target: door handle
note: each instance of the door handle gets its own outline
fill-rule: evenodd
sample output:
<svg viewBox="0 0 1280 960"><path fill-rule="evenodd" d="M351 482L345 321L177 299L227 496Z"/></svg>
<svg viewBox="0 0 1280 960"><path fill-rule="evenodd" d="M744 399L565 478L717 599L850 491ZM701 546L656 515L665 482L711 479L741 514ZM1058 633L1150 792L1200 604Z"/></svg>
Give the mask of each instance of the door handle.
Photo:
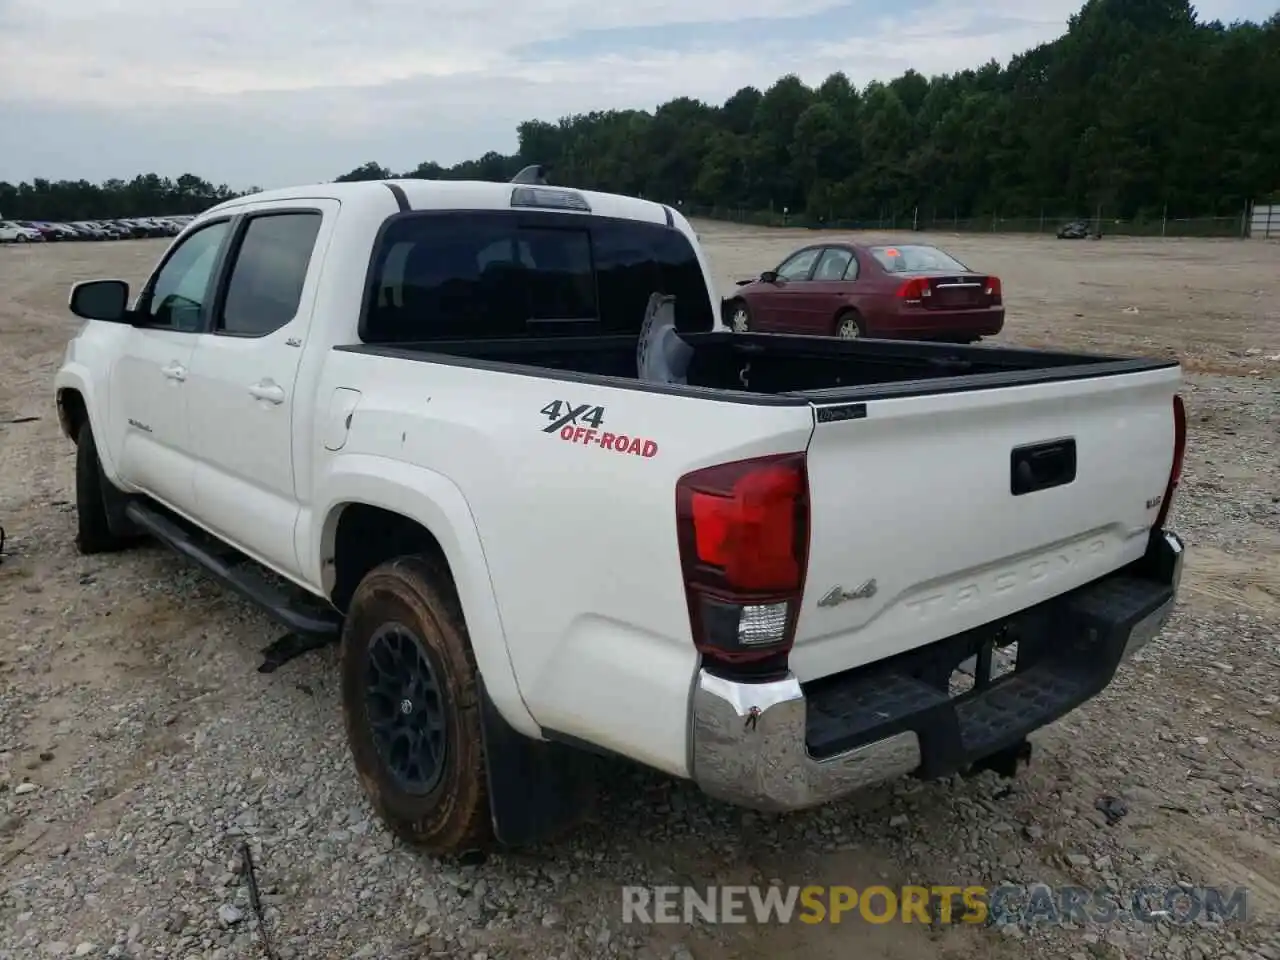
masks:
<svg viewBox="0 0 1280 960"><path fill-rule="evenodd" d="M176 361L172 361L171 363L162 368L162 372L166 378L178 381L184 381L186 377L186 368L181 364Z"/></svg>
<svg viewBox="0 0 1280 960"><path fill-rule="evenodd" d="M1015 447L1011 452L1011 494L1018 496L1075 482L1077 472L1077 449L1074 437Z"/></svg>
<svg viewBox="0 0 1280 960"><path fill-rule="evenodd" d="M283 402L285 398L285 393L282 387L269 380L252 385L249 389L250 394L257 399L266 401L277 405Z"/></svg>

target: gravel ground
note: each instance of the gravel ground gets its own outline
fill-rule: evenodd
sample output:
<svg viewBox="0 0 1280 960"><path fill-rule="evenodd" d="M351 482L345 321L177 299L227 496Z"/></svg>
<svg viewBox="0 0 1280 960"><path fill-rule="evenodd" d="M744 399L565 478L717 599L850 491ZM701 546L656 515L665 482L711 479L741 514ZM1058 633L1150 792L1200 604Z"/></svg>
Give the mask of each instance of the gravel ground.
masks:
<svg viewBox="0 0 1280 960"><path fill-rule="evenodd" d="M351 768L341 727L334 651L317 651L269 675L256 670L278 629L185 563L154 546L106 558L82 558L73 551L72 448L57 435L50 380L74 325L64 310L68 283L96 275L141 279L163 246L151 241L0 250L0 520L9 534L0 568L0 960L64 956L226 959L266 957L241 848L250 850L271 945L280 958L775 958L1132 958L1280 960L1280 400L1280 246L1215 242L1067 243L1005 237L950 237L939 242L1004 278L1011 315L1004 339L1184 358L1192 445L1174 519L1190 545L1183 595L1171 626L1098 698L1039 735L1032 767L1016 781L900 782L800 816L763 817L708 801L687 784L623 766L604 768L605 791L594 821L561 845L474 862L432 861L391 838L366 806ZM1107 889L1122 902L1143 884L1248 887L1248 921L1143 924L1123 914L1110 924L1035 924L1014 910L986 925L869 924L855 918L838 925L622 925L621 884L777 883L1079 884ZM769 267L812 233L697 226L724 281Z"/></svg>

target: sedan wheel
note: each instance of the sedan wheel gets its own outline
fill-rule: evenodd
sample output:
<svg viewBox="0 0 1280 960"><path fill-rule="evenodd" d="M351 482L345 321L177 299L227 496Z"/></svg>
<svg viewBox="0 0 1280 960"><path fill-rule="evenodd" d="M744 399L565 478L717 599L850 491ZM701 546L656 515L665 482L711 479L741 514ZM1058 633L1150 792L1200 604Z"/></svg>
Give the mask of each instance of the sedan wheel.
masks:
<svg viewBox="0 0 1280 960"><path fill-rule="evenodd" d="M837 334L840 339L855 339L861 336L855 315L850 314L841 319L838 329Z"/></svg>

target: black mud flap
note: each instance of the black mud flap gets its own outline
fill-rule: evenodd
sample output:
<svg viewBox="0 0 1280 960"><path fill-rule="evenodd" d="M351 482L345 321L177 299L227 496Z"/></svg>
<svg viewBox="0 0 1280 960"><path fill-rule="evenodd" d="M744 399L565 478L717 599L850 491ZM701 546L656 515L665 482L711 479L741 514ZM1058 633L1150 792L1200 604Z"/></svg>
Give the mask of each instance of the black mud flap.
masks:
<svg viewBox="0 0 1280 960"><path fill-rule="evenodd" d="M326 635L312 635L289 632L279 637L261 650L263 660L257 671L264 674L271 673L308 652L338 643L338 638Z"/></svg>
<svg viewBox="0 0 1280 960"><path fill-rule="evenodd" d="M108 530L115 536L127 540L139 539L147 533L128 516L126 510L132 499L112 484L99 461L98 468L99 480L103 504L107 519Z"/></svg>
<svg viewBox="0 0 1280 960"><path fill-rule="evenodd" d="M502 844L509 846L527 846L562 835L582 821L595 806L596 786L594 758L585 752L560 743L537 741L513 729L502 717L490 699L481 677L479 685L489 800L495 837Z"/></svg>

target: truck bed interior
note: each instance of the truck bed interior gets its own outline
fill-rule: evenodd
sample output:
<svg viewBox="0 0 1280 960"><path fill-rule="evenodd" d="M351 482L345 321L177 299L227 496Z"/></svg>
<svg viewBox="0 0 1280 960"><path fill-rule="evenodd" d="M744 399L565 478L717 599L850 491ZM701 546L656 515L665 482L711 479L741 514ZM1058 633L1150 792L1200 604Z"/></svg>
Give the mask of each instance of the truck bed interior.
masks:
<svg viewBox="0 0 1280 960"><path fill-rule="evenodd" d="M694 349L687 376L689 387L833 402L988 388L1124 373L1175 365L1175 360L1135 359L986 345L968 345L896 340L840 340L836 338L721 332L681 334ZM599 377L633 382L638 379L635 335L413 342L382 345L366 344L337 348L422 361L449 362L514 372L551 371L576 377Z"/></svg>

